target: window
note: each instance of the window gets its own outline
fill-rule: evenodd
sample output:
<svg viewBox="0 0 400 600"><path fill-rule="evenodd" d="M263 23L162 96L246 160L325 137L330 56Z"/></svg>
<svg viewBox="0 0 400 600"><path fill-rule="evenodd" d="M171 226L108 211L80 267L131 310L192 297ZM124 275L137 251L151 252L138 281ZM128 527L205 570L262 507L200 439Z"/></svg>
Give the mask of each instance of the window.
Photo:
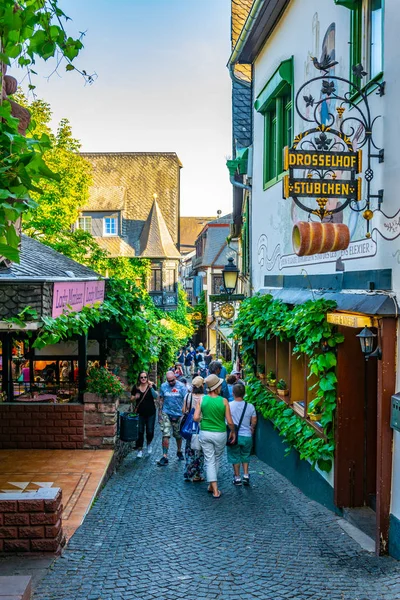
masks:
<svg viewBox="0 0 400 600"><path fill-rule="evenodd" d="M224 289L223 276L221 275L212 275L212 291L211 293L216 295L219 294L224 293Z"/></svg>
<svg viewBox="0 0 400 600"><path fill-rule="evenodd" d="M283 150L285 146L291 146L293 138L293 100L292 96L293 86L293 60L289 59L283 62L257 97L255 104L255 109L264 116L264 171L263 175L264 183L264 189L275 183L281 178L283 171Z"/></svg>
<svg viewBox="0 0 400 600"><path fill-rule="evenodd" d="M89 233L92 233L92 217L88 216L83 216L78 218L78 228Z"/></svg>
<svg viewBox="0 0 400 600"><path fill-rule="evenodd" d="M161 268L155 268L151 270L149 285L149 291L152 292L162 291L162 272Z"/></svg>
<svg viewBox="0 0 400 600"><path fill-rule="evenodd" d="M117 217L104 217L104 236L118 235L117 234L117 228L118 230L117 223Z"/></svg>
<svg viewBox="0 0 400 600"><path fill-rule="evenodd" d="M351 15L350 68L361 63L364 67L367 74L362 81L363 86L372 79L380 77L383 71L383 0L355 0L352 6ZM357 77L356 79L351 69L350 74L351 81L358 85L361 83Z"/></svg>
<svg viewBox="0 0 400 600"><path fill-rule="evenodd" d="M174 292L175 290L175 282L176 278L175 273L175 269L166 269L165 272L165 288L164 286L165 291L170 292Z"/></svg>

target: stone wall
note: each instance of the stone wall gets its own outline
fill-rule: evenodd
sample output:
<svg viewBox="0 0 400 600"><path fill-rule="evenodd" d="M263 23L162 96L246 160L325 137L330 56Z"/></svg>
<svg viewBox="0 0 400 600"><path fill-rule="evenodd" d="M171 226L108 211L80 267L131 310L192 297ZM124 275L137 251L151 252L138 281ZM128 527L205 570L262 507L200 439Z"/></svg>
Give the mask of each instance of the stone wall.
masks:
<svg viewBox="0 0 400 600"><path fill-rule="evenodd" d="M42 488L34 492L28 492L23 494L13 493L2 493L0 499L0 552L8 553L21 552L59 553L65 543L65 538L62 528L62 492L60 488Z"/></svg>
<svg viewBox="0 0 400 600"><path fill-rule="evenodd" d="M84 396L84 448L89 449L114 449L117 437L117 421L119 400L110 397L104 398L92 393L86 392Z"/></svg>
<svg viewBox="0 0 400 600"><path fill-rule="evenodd" d="M7 449L78 449L84 447L84 410L81 404L33 404L2 403L0 407L0 448Z"/></svg>

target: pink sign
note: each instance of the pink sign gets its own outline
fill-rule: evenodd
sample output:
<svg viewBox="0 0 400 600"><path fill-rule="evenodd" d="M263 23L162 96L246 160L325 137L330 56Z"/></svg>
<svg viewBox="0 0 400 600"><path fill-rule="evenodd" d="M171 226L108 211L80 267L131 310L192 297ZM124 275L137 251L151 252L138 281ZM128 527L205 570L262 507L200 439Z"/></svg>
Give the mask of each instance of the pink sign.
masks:
<svg viewBox="0 0 400 600"><path fill-rule="evenodd" d="M105 280L97 280L99 281L87 282L85 284L85 289L84 306L91 305L98 302L102 303L104 301L105 289Z"/></svg>
<svg viewBox="0 0 400 600"><path fill-rule="evenodd" d="M83 306L90 306L97 302L104 302L105 283L103 279L102 281L84 282L68 282L54 283L53 290L53 295L52 318L60 316L63 312L78 312L82 310Z"/></svg>

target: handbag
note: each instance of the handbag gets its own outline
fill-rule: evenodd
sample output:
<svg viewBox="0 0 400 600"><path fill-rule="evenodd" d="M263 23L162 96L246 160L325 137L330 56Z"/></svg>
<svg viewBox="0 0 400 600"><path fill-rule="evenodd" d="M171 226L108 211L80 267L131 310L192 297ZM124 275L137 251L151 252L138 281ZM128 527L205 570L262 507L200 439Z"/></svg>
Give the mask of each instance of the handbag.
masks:
<svg viewBox="0 0 400 600"><path fill-rule="evenodd" d="M188 417L190 412L192 409L192 396L191 392L190 394L188 393L185 398L185 405L186 403L187 397L190 396L190 408L188 412L184 414L182 418L181 417L180 429L180 433Z"/></svg>
<svg viewBox="0 0 400 600"><path fill-rule="evenodd" d="M191 439L191 444L190 442L191 449L195 451L199 451L201 450L201 446L198 433L194 434L192 434Z"/></svg>
<svg viewBox="0 0 400 600"><path fill-rule="evenodd" d="M199 424L193 420L195 410L192 406L192 394L190 394L190 408L189 412L184 420L182 419L183 423L181 422L180 430L180 434L185 440L190 440L193 434L199 434Z"/></svg>
<svg viewBox="0 0 400 600"><path fill-rule="evenodd" d="M233 446L237 444L238 440L238 434L245 414L247 406L247 402L246 401L239 421L238 425L235 425L235 441L233 442L229 440L230 432L231 434L231 430L227 425L227 440L226 445L229 446Z"/></svg>

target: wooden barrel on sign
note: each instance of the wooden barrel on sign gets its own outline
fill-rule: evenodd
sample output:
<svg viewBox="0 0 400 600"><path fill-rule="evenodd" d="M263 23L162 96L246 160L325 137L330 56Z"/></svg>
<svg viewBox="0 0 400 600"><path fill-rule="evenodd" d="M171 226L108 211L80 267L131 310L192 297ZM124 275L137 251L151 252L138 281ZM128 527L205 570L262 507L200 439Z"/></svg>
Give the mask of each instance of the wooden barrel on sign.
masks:
<svg viewBox="0 0 400 600"><path fill-rule="evenodd" d="M298 256L303 256L336 251L344 250L349 246L350 240L350 234L349 229L346 224L338 223L304 222L297 222L293 228L292 237L293 249Z"/></svg>

